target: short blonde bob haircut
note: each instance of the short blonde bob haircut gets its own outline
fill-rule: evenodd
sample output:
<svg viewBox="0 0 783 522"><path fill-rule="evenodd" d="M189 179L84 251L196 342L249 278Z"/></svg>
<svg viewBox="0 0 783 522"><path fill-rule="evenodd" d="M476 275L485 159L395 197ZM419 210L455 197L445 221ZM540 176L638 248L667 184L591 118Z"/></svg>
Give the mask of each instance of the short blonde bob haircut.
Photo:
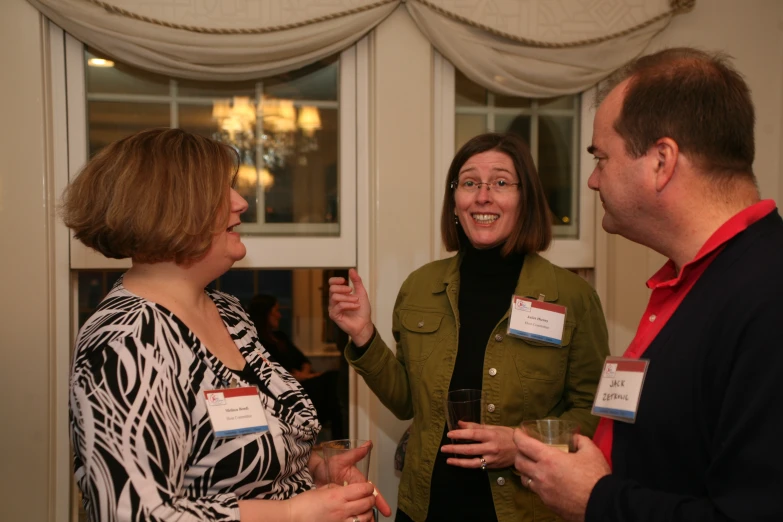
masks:
<svg viewBox="0 0 783 522"><path fill-rule="evenodd" d="M474 137L462 146L453 159L447 175L441 218L441 234L444 246L448 252L462 250L469 243L469 239L463 229L455 221L455 204L454 190L462 167L474 155L493 150L506 154L512 161L518 177L519 185L518 221L502 248L502 254L506 256L512 253L534 253L546 250L550 245L552 237L551 213L544 192L543 188L528 147L525 141L513 134L505 133L486 133Z"/></svg>
<svg viewBox="0 0 783 522"><path fill-rule="evenodd" d="M135 262L150 263L171 261L187 265L203 257L209 249L214 235L228 225L230 189L238 168L238 154L228 145L178 129L162 128L142 131L106 146L88 162L64 193L60 209L63 220L81 242L110 258L132 258Z"/></svg>

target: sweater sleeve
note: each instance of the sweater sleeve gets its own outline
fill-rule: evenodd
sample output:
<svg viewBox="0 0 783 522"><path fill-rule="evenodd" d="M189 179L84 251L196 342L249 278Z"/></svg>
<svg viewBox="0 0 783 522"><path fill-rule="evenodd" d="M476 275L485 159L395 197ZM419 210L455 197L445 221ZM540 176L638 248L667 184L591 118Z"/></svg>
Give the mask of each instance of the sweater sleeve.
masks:
<svg viewBox="0 0 783 522"><path fill-rule="evenodd" d="M174 520L179 522L203 520L239 521L239 507L235 494L219 494L195 498L183 487L193 436L190 420L194 397L178 380L171 365L161 361L158 350L132 336L113 341L94 351L88 360L82 360L72 375L70 389L70 411L71 437L77 464L77 481L86 498L85 505L91 520L111 521Z"/></svg>
<svg viewBox="0 0 783 522"><path fill-rule="evenodd" d="M712 416L713 432L708 434L710 461L704 472L705 490L701 496L685 496L643 486L633 481L609 475L599 481L592 492L587 507L586 522L685 522L764 521L783 520L783 460L777 452L780 436L783 431L783 416L778 413L783 397L780 379L783 374L783 352L780 348L778 325L783 313L783 303L778 296L761 303L738 303L733 319L737 323L731 327L741 332L736 345L732 338L713 350L709 364L715 378L724 373L726 386L717 410L713 411L705 405L705 411L693 413Z"/></svg>

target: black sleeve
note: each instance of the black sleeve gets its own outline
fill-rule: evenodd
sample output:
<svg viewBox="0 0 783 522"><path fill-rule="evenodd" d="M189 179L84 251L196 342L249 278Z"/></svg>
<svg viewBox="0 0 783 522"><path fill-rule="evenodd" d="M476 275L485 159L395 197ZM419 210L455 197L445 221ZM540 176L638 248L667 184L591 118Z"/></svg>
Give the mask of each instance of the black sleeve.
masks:
<svg viewBox="0 0 783 522"><path fill-rule="evenodd" d="M783 459L779 452L779 443L783 428L781 409L783 402L783 354L778 327L783 317L783 303L778 296L776 303L773 299L737 303L735 319L741 331L738 344L726 347L728 372L727 384L720 408L717 412L710 444L710 462L705 471L706 494L700 497L684 496L644 487L638 483L610 475L601 479L592 491L586 510L585 522L714 522L733 521L750 522L783 521Z"/></svg>

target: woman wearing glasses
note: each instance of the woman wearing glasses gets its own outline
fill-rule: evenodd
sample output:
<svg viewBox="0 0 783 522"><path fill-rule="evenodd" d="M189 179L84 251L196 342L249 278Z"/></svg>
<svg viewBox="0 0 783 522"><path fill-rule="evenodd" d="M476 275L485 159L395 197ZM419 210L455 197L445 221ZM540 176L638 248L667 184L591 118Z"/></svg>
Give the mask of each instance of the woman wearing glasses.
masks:
<svg viewBox="0 0 783 522"><path fill-rule="evenodd" d="M343 278L330 278L329 316L351 337L345 356L382 402L400 419L413 418L399 490L397 521L488 521L551 520L555 518L512 472L515 452L511 431L523 420L556 417L577 421L583 435L592 435L597 421L590 412L602 364L608 352L606 323L595 291L577 275L555 266L537 254L551 242L551 217L528 147L521 139L509 134L485 134L474 137L457 152L448 172L441 217L441 233L446 249L458 255L427 264L412 273L402 285L394 308L393 327L397 355L386 345L372 323L368 296L355 269L349 272L354 292ZM483 401L482 424L460 423L460 429L448 431L444 406L447 392L462 389L482 389ZM538 315L564 325L548 331L529 327L512 302L513 295L517 302L552 313Z"/></svg>

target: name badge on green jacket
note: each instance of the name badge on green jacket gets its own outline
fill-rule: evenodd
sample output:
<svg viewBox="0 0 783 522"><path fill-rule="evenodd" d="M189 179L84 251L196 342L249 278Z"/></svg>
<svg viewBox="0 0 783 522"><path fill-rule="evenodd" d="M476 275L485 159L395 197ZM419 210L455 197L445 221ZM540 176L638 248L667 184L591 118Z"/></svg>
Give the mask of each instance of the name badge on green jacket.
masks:
<svg viewBox="0 0 783 522"><path fill-rule="evenodd" d="M516 337L541 341L560 346L562 342L567 307L515 295L512 299L511 311L507 330L508 334Z"/></svg>

